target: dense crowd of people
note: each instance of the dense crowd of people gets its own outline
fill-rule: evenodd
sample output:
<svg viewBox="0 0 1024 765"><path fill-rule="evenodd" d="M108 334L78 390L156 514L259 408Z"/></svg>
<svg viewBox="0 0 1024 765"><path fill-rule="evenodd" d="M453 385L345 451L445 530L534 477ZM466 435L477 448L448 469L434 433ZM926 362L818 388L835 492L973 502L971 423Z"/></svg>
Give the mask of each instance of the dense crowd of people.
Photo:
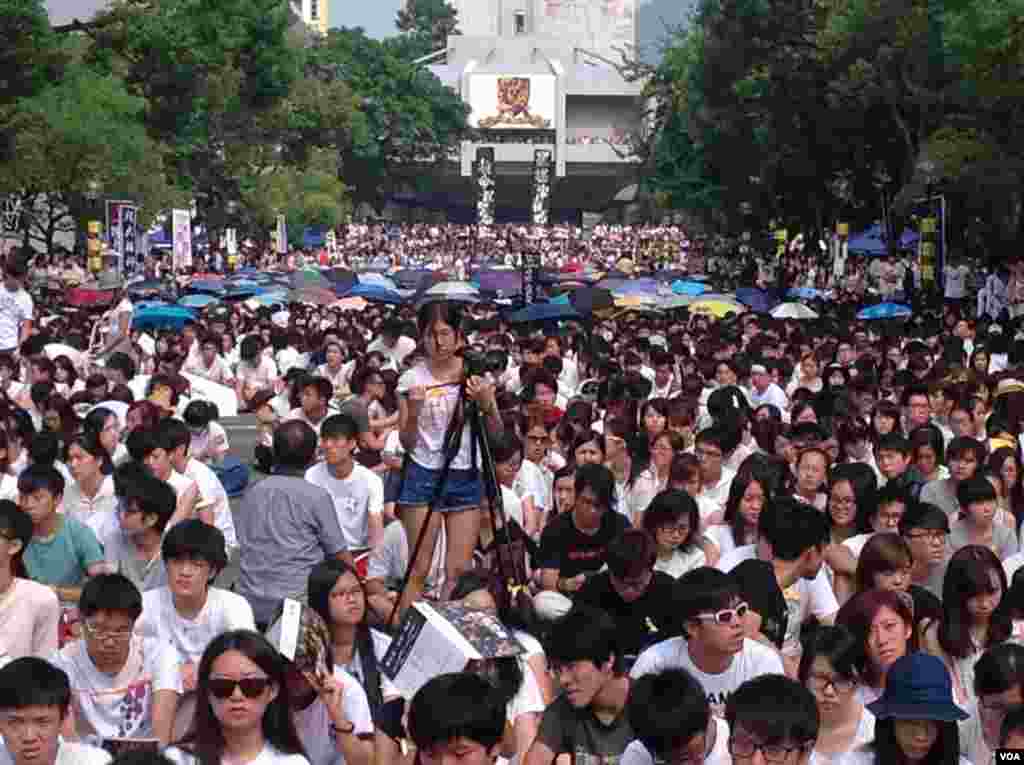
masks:
<svg viewBox="0 0 1024 765"><path fill-rule="evenodd" d="M24 287L30 264L16 254L5 262L0 307L0 763L42 765L117 762L234 765L565 764L955 765L993 763L997 748L1024 746L1024 492L1020 437L1024 415L1024 329L1010 288L990 305L992 277L1016 284L1017 261L970 286L962 270L944 301L924 302L910 319L858 323L844 310L857 298L842 286L817 320L786 320L752 312L715 317L685 312L594 315L586 323L513 325L495 305L444 300L352 310L292 303L286 311L215 304L179 330L143 332L132 325L136 307L122 288L91 349L88 327L32 300ZM397 635L423 602L496 616L515 636L518 654L483 657L407 688L385 660ZM461 234L455 227L409 228L396 245L386 230L358 230L359 246L419 260L457 256ZM640 239L637 231L607 228L560 250L580 268L618 263ZM243 454L204 391L218 385L256 420L256 450ZM656 227L673 267L688 268L680 230ZM812 256L793 251L773 267L787 269ZM888 265L877 268L879 288L896 284ZM500 239L517 252L530 229ZM902 276L887 297L907 297ZM765 279L763 262L741 278Z"/></svg>

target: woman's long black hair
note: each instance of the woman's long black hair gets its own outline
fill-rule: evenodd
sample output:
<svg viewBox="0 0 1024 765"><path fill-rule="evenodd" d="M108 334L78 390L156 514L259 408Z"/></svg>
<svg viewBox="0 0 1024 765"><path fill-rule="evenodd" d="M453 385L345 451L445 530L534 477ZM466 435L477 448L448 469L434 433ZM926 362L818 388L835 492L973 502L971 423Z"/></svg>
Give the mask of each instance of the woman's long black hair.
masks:
<svg viewBox="0 0 1024 765"><path fill-rule="evenodd" d="M939 733L929 752L922 760L916 761L913 765L958 765L960 753L960 744L957 722L937 722ZM875 762L881 765L910 765L911 761L906 757L897 740L895 732L895 718L877 719L875 726L875 738L871 746L875 754Z"/></svg>
<svg viewBox="0 0 1024 765"><path fill-rule="evenodd" d="M226 743L220 723L214 713L210 699L210 677L215 660L229 651L238 651L259 667L277 689L276 697L268 704L263 717L263 734L267 742L283 754L307 754L297 733L287 697L285 660L264 636L250 630L235 630L223 633L208 644L200 661L197 674L197 697L195 715L188 733L177 745L195 756L199 765L221 765Z"/></svg>
<svg viewBox="0 0 1024 765"><path fill-rule="evenodd" d="M364 690L367 696L372 716L375 721L384 702L378 663L379 659L376 655L371 629L367 621L368 608L366 602L364 585L356 570L346 563L335 559L328 559L316 565L311 571L307 583L308 605L321 616L328 627L332 626L329 601L331 592L340 577L349 573L356 578L364 592L364 617L356 628L354 646L359 656L362 673Z"/></svg>

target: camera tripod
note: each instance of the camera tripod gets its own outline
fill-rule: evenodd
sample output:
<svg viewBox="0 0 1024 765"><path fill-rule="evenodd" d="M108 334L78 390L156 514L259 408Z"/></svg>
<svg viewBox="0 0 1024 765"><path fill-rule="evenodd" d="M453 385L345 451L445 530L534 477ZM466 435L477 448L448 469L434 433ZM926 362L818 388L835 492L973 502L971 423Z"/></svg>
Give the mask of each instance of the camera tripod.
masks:
<svg viewBox="0 0 1024 765"><path fill-rule="evenodd" d="M397 599L388 620L388 624L395 626L395 619L409 583L410 573L421 552L436 505L442 495L455 459L466 435L464 424L468 423L471 453L471 470L479 471L483 486L483 497L487 502L492 524L496 554L490 590L497 602L500 614L516 601L517 597L526 592L527 580L523 556L514 554L515 548L496 472L491 444L484 419L477 403L466 395L466 385L463 381L459 386L459 399L463 417L456 410L444 443L445 458L425 519L415 542Z"/></svg>

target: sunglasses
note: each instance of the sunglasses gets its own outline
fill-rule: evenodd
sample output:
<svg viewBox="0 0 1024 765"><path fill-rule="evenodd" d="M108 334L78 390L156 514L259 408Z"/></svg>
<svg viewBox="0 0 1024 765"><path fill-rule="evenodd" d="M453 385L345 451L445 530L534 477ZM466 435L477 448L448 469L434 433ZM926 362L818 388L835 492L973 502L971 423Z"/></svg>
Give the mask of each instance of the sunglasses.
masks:
<svg viewBox="0 0 1024 765"><path fill-rule="evenodd" d="M705 621L711 621L720 625L732 625L735 621L743 619L749 609L748 603L744 602L732 608L728 609L724 609L714 613L696 615L698 620Z"/></svg>
<svg viewBox="0 0 1024 765"><path fill-rule="evenodd" d="M219 699L227 699L233 696L236 687L241 689L243 695L249 699L255 699L261 696L272 683L268 677L249 677L238 680L227 678L211 678L208 684L211 695Z"/></svg>

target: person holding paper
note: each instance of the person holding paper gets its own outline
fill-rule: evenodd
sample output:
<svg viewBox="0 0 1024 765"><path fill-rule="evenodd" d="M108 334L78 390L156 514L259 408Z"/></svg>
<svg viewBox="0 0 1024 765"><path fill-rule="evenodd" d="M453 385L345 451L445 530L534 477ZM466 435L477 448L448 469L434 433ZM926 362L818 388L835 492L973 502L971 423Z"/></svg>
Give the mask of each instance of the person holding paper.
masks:
<svg viewBox="0 0 1024 765"><path fill-rule="evenodd" d="M56 765L60 763L73 763L77 765L105 765L110 762L110 755L102 749L82 743L60 740L61 729L70 712L71 690L67 674L44 660L36 657L26 657L15 660L0 670L0 733L4 737L0 748L0 762L16 765Z"/></svg>

